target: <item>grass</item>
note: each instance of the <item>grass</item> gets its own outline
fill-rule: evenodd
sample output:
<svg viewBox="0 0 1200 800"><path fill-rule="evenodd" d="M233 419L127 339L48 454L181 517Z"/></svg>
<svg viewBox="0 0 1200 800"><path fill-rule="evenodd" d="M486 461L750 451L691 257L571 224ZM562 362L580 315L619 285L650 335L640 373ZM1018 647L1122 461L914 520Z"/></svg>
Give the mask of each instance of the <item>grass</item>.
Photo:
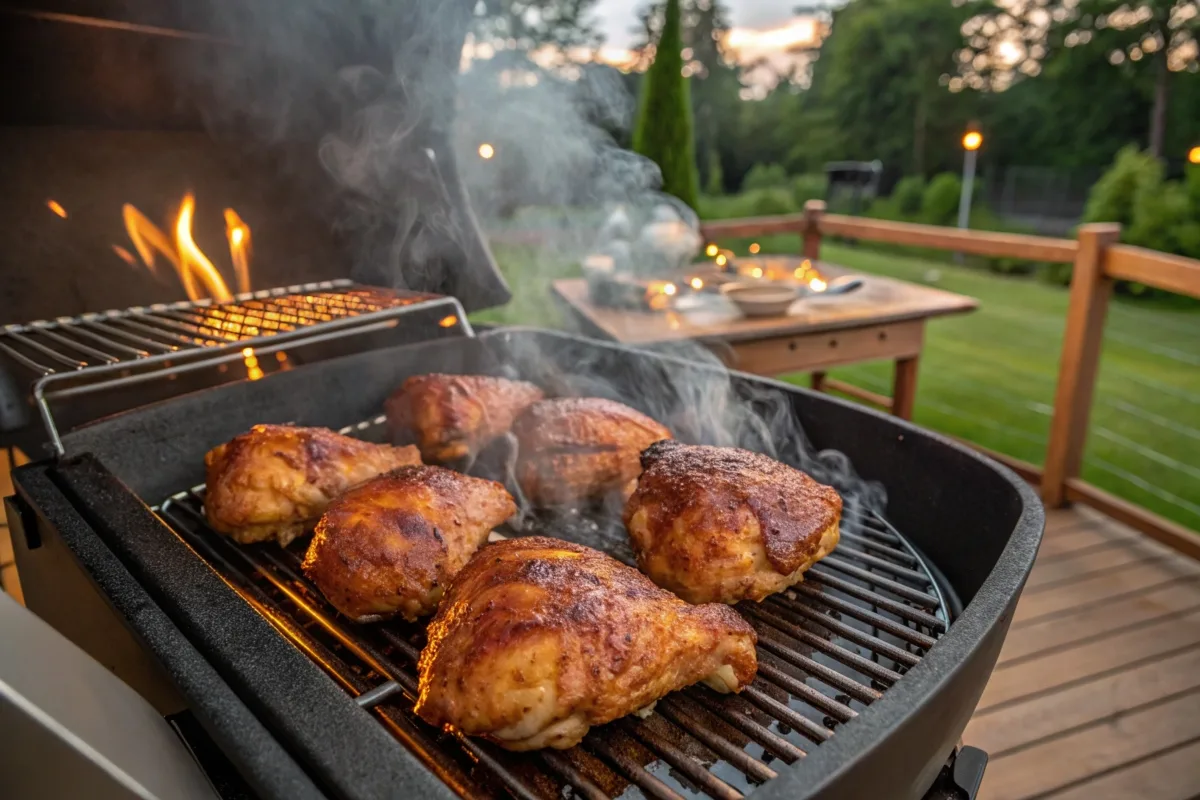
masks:
<svg viewBox="0 0 1200 800"><path fill-rule="evenodd" d="M983 271L844 245L825 244L822 258L863 272L890 276L976 297L982 302L976 313L935 320L929 324L919 377L915 422L1036 464L1044 460L1068 299L1066 290L1025 278L1010 278ZM1117 298L1110 309L1083 470L1085 480L1189 527L1200 529L1200 311ZM565 261L541 258L533 248L498 248L497 256L513 288L515 300L507 307L476 315L482 321L556 326L561 323L547 293L550 280L575 272ZM831 375L883 394L891 394L891 364L867 363L834 370ZM760 240L764 252L798 253L798 236L781 236ZM748 241L730 241L722 244L742 253ZM807 386L807 376L795 374L784 379Z"/></svg>

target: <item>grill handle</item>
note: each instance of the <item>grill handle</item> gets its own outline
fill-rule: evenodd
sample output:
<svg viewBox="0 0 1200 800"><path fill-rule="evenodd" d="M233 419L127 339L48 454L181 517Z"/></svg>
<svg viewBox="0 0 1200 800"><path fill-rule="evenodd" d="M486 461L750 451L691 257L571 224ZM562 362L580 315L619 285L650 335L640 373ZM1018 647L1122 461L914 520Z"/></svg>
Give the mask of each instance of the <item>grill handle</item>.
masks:
<svg viewBox="0 0 1200 800"><path fill-rule="evenodd" d="M989 757L987 753L978 748L960 745L942 769L933 785L924 796L922 800L976 800Z"/></svg>

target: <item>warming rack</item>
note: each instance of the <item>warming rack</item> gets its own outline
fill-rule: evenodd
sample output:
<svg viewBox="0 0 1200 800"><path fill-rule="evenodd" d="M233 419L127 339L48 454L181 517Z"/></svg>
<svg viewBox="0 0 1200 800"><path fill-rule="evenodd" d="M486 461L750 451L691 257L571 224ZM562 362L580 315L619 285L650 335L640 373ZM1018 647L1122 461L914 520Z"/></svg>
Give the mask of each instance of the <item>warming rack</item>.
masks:
<svg viewBox="0 0 1200 800"><path fill-rule="evenodd" d="M50 404L52 400L82 395L266 355L299 341L306 345L395 327L400 317L419 311L445 310L438 324L473 337L474 332L458 299L450 297L365 286L343 279L238 294L228 303L208 299L142 306L0 327L0 351L35 374L33 396L56 454L65 452Z"/></svg>

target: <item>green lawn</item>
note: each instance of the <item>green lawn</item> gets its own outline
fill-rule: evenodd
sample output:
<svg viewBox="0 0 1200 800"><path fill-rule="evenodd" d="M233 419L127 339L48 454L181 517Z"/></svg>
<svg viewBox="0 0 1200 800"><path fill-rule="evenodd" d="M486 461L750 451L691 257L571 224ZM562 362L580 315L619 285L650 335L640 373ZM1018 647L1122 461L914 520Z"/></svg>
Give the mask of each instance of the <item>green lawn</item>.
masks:
<svg viewBox="0 0 1200 800"><path fill-rule="evenodd" d="M919 424L976 442L987 447L1035 463L1043 462L1067 304L1067 291L1026 278L1006 278L983 271L827 243L821 257L857 270L925 283L980 299L980 311L930 322L921 368L915 417ZM1200 312L1116 299L1109 313L1102 364L1085 458L1084 477L1094 484L1197 530L1200 524ZM475 316L478 320L555 326L560 321L546 294L550 279L573 273L564 260L529 248L498 248L497 255L516 295L510 306ZM890 363L870 363L834 370L832 375L883 394L890 394ZM762 241L764 252L799 252L798 237L781 236ZM786 378L807 385L805 375ZM746 242L724 242L736 250Z"/></svg>

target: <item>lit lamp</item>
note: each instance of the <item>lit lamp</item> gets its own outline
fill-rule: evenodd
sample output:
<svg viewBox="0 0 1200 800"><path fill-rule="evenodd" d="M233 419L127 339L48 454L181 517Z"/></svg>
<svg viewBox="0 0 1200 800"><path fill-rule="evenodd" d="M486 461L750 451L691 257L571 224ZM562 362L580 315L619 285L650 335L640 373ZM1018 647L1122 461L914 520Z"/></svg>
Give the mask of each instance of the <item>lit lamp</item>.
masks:
<svg viewBox="0 0 1200 800"><path fill-rule="evenodd" d="M1193 146L1188 152L1187 158L1189 163L1194 164L1200 164L1200 146Z"/></svg>
<svg viewBox="0 0 1200 800"><path fill-rule="evenodd" d="M958 227L965 230L969 225L970 204L976 167L977 153L983 142L983 135L976 129L977 125L971 124L962 138L962 145L965 152L964 159L963 173L958 220Z"/></svg>
<svg viewBox="0 0 1200 800"><path fill-rule="evenodd" d="M480 145L479 144L478 153L481 158L485 160L490 160L495 154L495 148L490 143L484 143Z"/></svg>

